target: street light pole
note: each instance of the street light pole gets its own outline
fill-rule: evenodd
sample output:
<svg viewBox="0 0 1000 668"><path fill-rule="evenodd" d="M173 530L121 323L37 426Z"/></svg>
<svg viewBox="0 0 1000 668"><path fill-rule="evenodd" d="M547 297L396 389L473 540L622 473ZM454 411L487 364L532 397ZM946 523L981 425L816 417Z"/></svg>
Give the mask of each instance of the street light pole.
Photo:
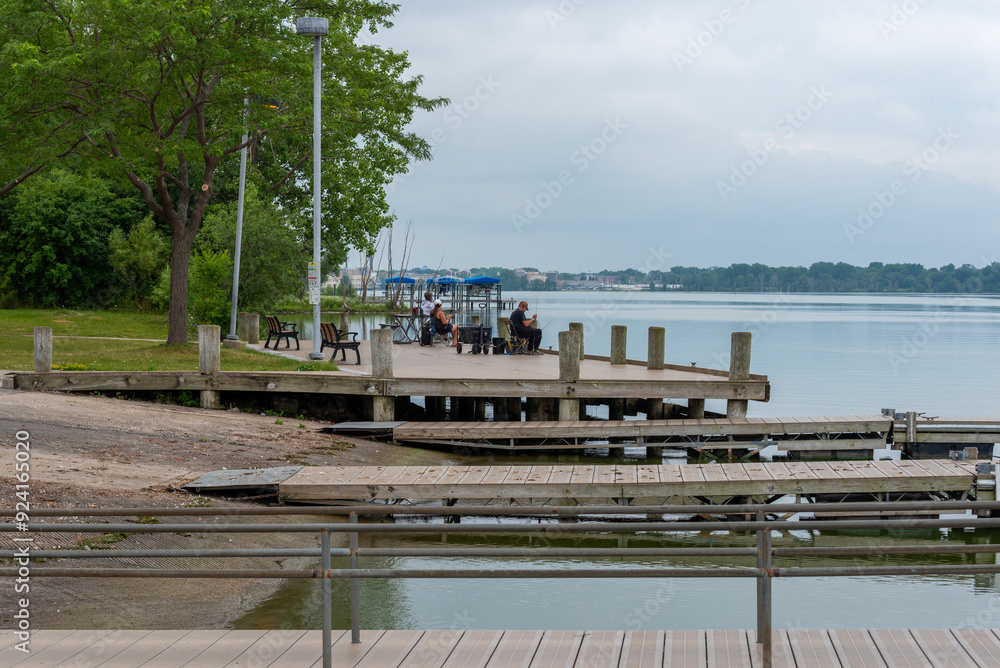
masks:
<svg viewBox="0 0 1000 668"><path fill-rule="evenodd" d="M321 207L321 38L328 33L328 22L327 18L309 17L299 17L296 23L297 34L314 37L313 127L313 177L314 185L313 208L313 262L309 274L315 274L317 284L309 286L310 300L313 304L313 350L309 355L309 359L320 360L324 357L321 351L320 308L319 289L320 283L320 229Z"/></svg>
<svg viewBox="0 0 1000 668"><path fill-rule="evenodd" d="M242 231L244 210L247 149L248 134L245 130L242 139L243 147L241 151L238 198L237 221L235 244L233 282L231 305L230 331L226 338L228 340L238 340L237 329L237 315ZM246 110L248 101L244 99L244 119L247 115Z"/></svg>

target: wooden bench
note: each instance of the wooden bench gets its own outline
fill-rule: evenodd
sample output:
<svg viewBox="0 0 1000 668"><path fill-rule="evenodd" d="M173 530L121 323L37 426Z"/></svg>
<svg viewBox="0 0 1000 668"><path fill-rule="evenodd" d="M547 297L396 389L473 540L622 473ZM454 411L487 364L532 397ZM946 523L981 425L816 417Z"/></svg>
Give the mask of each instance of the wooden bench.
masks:
<svg viewBox="0 0 1000 668"><path fill-rule="evenodd" d="M276 337L275 346L276 351L282 338L286 339L286 348L290 348L290 341L293 337L296 341L297 350L300 349L298 337L297 325L293 323L283 322L279 321L275 316L265 315L265 318L268 325L268 337L264 347L267 348L272 336ZM290 325L291 329L284 329Z"/></svg>
<svg viewBox="0 0 1000 668"><path fill-rule="evenodd" d="M343 361L346 361L346 350L353 350L357 356L357 360L356 364L360 365L360 354L359 350L360 342L356 340L357 332L342 332L332 323L320 323L321 335L321 342L320 353L326 347L334 348L331 357L332 362L335 358L338 350L341 351ZM349 336L353 337L350 339L346 338Z"/></svg>

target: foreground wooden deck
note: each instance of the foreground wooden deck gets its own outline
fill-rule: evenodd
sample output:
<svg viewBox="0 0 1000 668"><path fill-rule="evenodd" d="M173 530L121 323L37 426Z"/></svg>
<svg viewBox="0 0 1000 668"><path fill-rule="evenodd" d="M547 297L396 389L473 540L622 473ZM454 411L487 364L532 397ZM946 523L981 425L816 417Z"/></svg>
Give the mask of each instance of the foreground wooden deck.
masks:
<svg viewBox="0 0 1000 668"><path fill-rule="evenodd" d="M318 502L343 499L509 499L618 498L727 497L751 495L820 494L880 492L971 492L976 484L975 461L873 461L635 465L414 466L304 467L277 486L281 500ZM199 487L196 481L188 486Z"/></svg>
<svg viewBox="0 0 1000 668"><path fill-rule="evenodd" d="M519 666L525 668L575 667L662 668L756 668L762 664L754 631L537 631L419 630L385 631L362 631L362 644L351 645L349 632L333 631L333 666L342 667L394 668L398 667L431 668L478 666L484 668ZM167 668L193 667L302 668L321 665L321 632L294 630L250 631L116 631L88 630L80 631L35 631L28 656L13 649L13 632L0 630L0 665L21 668L68 666ZM994 629L929 630L776 630L773 638L774 666L794 668L871 668L940 666L985 668L1000 665L1000 639Z"/></svg>

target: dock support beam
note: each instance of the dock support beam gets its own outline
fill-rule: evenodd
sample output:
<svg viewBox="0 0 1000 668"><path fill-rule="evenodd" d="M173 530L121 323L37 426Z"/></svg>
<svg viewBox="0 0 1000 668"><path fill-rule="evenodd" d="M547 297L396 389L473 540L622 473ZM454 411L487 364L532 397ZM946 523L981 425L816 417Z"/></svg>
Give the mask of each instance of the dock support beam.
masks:
<svg viewBox="0 0 1000 668"><path fill-rule="evenodd" d="M627 326L613 325L611 329L611 340L610 365L626 365L626 352Z"/></svg>
<svg viewBox="0 0 1000 668"><path fill-rule="evenodd" d="M51 327L37 326L33 328L34 346L34 371L37 373L49 373L52 369L52 331Z"/></svg>
<svg viewBox="0 0 1000 668"><path fill-rule="evenodd" d="M564 331L558 333L559 353L559 378L565 382L576 382L580 376L580 352L582 345L582 333L575 331ZM573 398L559 398L559 421L574 421L578 419L580 410L580 400Z"/></svg>
<svg viewBox="0 0 1000 668"><path fill-rule="evenodd" d="M392 329L379 329L370 331L372 363L372 377L380 379L389 379L393 378L392 343ZM377 395L372 397L372 421L377 422L393 421L395 417L395 402L392 396Z"/></svg>
<svg viewBox="0 0 1000 668"><path fill-rule="evenodd" d="M733 332L731 336L731 350L729 380L734 381L742 381L749 380L750 372L751 344L751 332ZM727 418L746 418L748 407L748 400L731 400L727 401Z"/></svg>
<svg viewBox="0 0 1000 668"><path fill-rule="evenodd" d="M213 374L219 372L221 368L221 328L217 325L198 325L199 371L203 374ZM219 391L211 390L201 390L200 395L200 404L202 408L215 409L220 407L221 401L221 395Z"/></svg>

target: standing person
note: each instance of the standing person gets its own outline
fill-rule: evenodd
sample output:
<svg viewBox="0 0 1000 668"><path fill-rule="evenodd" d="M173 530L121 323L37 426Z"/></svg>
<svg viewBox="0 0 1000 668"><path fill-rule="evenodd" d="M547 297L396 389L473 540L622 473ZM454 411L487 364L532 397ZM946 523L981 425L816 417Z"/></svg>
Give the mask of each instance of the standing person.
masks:
<svg viewBox="0 0 1000 668"><path fill-rule="evenodd" d="M459 329L457 325L450 323L450 317L445 313L441 307L442 303L440 299L434 301L433 308L430 314L431 322L438 334L446 336L450 332L452 336L452 347L457 347Z"/></svg>
<svg viewBox="0 0 1000 668"><path fill-rule="evenodd" d="M430 291L426 291L424 294L424 299L421 305L422 314L425 316L429 316L434 308L434 304L431 300L432 295Z"/></svg>
<svg viewBox="0 0 1000 668"><path fill-rule="evenodd" d="M542 330L533 326L537 323L537 314L532 315L529 319L526 315L528 305L526 301L521 301L511 315L510 320L517 334L528 341L528 350L530 354L545 354L538 350L542 336Z"/></svg>

